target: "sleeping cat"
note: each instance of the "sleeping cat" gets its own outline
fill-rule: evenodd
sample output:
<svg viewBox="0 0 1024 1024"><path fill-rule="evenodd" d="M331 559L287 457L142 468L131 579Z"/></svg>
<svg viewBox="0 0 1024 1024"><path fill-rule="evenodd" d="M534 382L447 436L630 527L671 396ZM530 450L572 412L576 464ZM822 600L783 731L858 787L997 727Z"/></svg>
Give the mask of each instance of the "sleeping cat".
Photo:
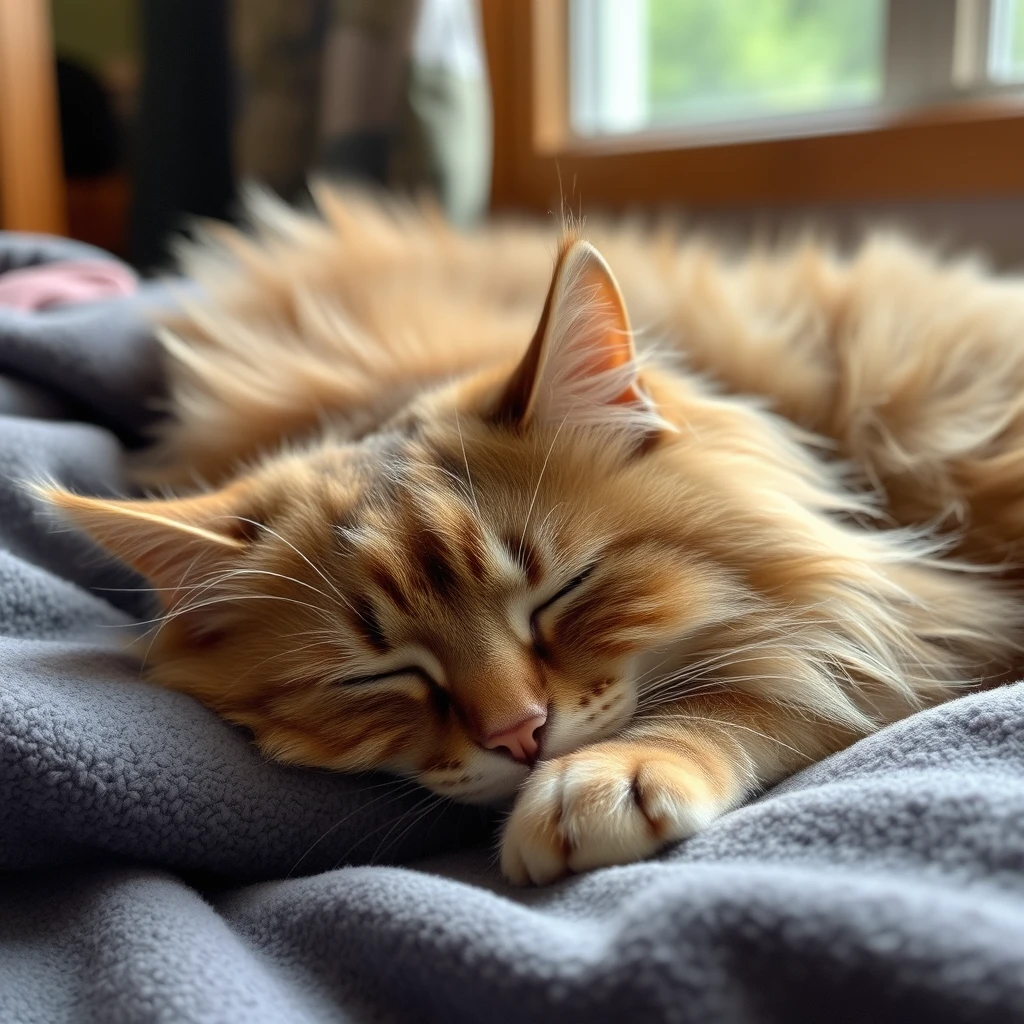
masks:
<svg viewBox="0 0 1024 1024"><path fill-rule="evenodd" d="M178 498L112 501L46 488L48 502L154 585L167 613L149 641L148 678L192 695L253 733L264 752L285 762L340 770L387 769L462 802L516 801L502 835L501 868L513 882L546 883L569 872L636 860L697 831L762 788L893 720L972 688L1009 680L1020 659L1024 610L1013 569L1024 553L1024 288L965 263L942 265L906 243L879 236L849 259L814 244L733 257L705 244L622 227L579 232L504 225L459 235L428 211L324 190L319 220L260 202L256 238L225 230L187 256L186 269L206 291L164 327L171 410L146 471L148 481L176 486Z"/></svg>

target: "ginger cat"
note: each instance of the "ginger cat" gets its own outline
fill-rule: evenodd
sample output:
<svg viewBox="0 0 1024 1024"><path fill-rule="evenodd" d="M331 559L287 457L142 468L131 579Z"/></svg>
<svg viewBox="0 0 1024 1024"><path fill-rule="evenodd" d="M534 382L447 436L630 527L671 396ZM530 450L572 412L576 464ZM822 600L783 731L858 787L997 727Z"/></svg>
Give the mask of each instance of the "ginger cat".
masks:
<svg viewBox="0 0 1024 1024"><path fill-rule="evenodd" d="M516 798L502 837L501 867L513 882L546 883L569 872L642 858L700 829L765 786L896 719L974 687L1008 680L1020 660L1024 606L1012 570L1024 553L1024 285L990 278L971 263L943 265L906 243L880 236L847 259L814 244L732 258L705 244L620 228L566 233L506 225L458 235L428 211L321 190L322 221L260 201L256 239L223 228L184 264L206 293L165 326L171 413L148 465L148 480L177 485L179 498L113 501L44 488L49 503L158 587L166 613L148 654L148 678L192 695L253 733L263 751L286 762L343 770L386 769L463 802Z"/></svg>

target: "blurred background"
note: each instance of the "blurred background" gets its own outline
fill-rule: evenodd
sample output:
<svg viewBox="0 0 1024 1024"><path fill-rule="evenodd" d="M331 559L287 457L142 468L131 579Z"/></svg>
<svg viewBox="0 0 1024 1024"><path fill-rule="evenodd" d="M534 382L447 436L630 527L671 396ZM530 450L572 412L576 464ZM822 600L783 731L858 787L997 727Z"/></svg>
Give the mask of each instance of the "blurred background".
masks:
<svg viewBox="0 0 1024 1024"><path fill-rule="evenodd" d="M491 214L677 210L692 225L740 239L814 224L844 240L869 223L894 223L942 244L983 250L1002 266L1024 265L1024 0L0 0L0 227L63 233L102 246L147 271L168 266L168 242L197 215L233 218L243 184L253 180L300 204L311 175L355 179L396 191L433 194L452 221L469 225Z"/></svg>

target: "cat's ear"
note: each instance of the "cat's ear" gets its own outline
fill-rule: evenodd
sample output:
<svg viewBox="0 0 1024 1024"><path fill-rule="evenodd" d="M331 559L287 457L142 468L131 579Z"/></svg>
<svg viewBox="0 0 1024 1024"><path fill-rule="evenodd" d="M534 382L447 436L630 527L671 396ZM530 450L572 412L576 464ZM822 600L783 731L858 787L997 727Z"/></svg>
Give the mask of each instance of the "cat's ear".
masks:
<svg viewBox="0 0 1024 1024"><path fill-rule="evenodd" d="M561 247L539 325L527 351L500 398L496 420L523 427L534 424L608 425L618 423L649 434L667 427L640 386L635 348L625 303L610 268L595 248L585 241L572 240Z"/></svg>
<svg viewBox="0 0 1024 1024"><path fill-rule="evenodd" d="M61 518L84 531L100 546L153 582L165 607L173 606L185 588L195 585L219 570L229 568L247 550L252 532L249 518L240 513L245 499L237 486L188 498L168 500L112 500L81 496L56 487L38 487L36 492Z"/></svg>

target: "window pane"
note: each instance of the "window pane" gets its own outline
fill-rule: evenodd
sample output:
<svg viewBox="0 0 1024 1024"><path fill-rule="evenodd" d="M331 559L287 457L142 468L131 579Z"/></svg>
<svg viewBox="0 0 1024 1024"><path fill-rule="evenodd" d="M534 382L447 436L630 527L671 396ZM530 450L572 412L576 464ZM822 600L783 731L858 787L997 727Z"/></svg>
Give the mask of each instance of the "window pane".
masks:
<svg viewBox="0 0 1024 1024"><path fill-rule="evenodd" d="M994 0L991 10L990 61L990 76L997 81L1024 81L1024 4L1019 0Z"/></svg>
<svg viewBox="0 0 1024 1024"><path fill-rule="evenodd" d="M571 0L572 119L576 130L587 134L735 120L864 105L880 100L882 92L885 0Z"/></svg>

